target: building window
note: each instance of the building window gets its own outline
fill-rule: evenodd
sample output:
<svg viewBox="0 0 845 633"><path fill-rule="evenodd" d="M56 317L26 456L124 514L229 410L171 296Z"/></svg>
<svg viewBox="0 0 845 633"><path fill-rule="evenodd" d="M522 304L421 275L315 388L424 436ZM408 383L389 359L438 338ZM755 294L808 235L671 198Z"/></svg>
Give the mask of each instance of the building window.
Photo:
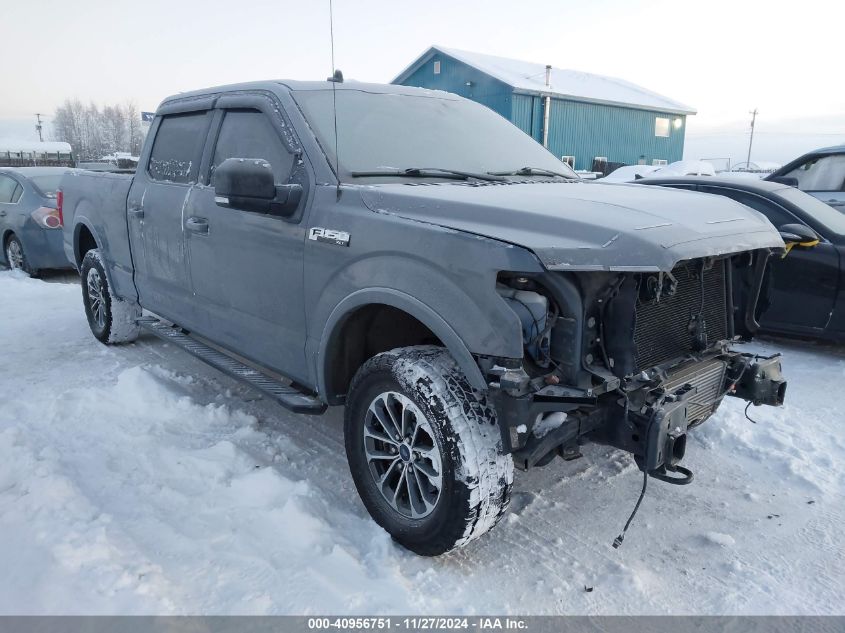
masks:
<svg viewBox="0 0 845 633"><path fill-rule="evenodd" d="M670 118L658 117L655 120L655 137L668 137L670 134Z"/></svg>
<svg viewBox="0 0 845 633"><path fill-rule="evenodd" d="M563 156L562 155L561 160L572 168L574 169L575 167L575 156Z"/></svg>
<svg viewBox="0 0 845 633"><path fill-rule="evenodd" d="M441 63L438 59L438 61L434 61L433 66L433 71L435 75L439 75L441 71Z"/></svg>
<svg viewBox="0 0 845 633"><path fill-rule="evenodd" d="M653 159L652 164L654 166L664 166L668 164L668 161L664 159Z"/></svg>

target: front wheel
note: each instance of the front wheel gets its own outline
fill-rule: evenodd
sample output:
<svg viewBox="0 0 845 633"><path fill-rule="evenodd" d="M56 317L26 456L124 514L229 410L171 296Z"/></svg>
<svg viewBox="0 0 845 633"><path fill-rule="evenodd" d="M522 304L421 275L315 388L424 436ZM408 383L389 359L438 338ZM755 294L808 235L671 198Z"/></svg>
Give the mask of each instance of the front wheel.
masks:
<svg viewBox="0 0 845 633"><path fill-rule="evenodd" d="M99 250L91 250L86 253L80 268L83 302L90 329L96 338L105 344L110 344L134 341L138 337L139 331L137 320L141 315L140 308L136 303L124 300L116 296L111 288L105 269L104 261Z"/></svg>
<svg viewBox="0 0 845 633"><path fill-rule="evenodd" d="M513 479L512 457L503 454L501 437L495 413L482 394L473 390L453 359L442 347L405 347L379 354L365 363L357 373L351 385L345 415L345 443L351 474L362 500L373 519L404 547L421 555L434 556L464 545L491 529L507 511Z"/></svg>

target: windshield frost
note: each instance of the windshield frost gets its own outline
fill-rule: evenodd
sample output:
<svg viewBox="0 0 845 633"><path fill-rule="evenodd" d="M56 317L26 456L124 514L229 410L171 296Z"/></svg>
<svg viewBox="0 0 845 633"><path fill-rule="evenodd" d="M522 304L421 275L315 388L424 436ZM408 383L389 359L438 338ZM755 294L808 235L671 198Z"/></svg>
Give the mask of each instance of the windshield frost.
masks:
<svg viewBox="0 0 845 633"><path fill-rule="evenodd" d="M413 168L436 168L481 173L492 171L513 171L525 166L554 171L578 177L569 167L512 124L485 106L455 97L387 94L344 89L336 91L339 164L341 175L347 175L351 172ZM331 163L335 163L334 119L332 109L332 90L300 91L293 93Z"/></svg>

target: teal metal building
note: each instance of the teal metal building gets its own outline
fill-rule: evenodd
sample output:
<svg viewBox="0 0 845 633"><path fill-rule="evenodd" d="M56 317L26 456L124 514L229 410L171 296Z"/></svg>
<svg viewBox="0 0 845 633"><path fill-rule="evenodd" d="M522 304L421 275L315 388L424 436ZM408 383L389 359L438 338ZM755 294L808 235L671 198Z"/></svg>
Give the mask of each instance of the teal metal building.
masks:
<svg viewBox="0 0 845 633"><path fill-rule="evenodd" d="M601 163L640 164L666 164L682 159L687 116L696 114L693 108L620 79L437 46L432 46L396 77L391 83L449 91L484 104L512 122L574 168L588 170Z"/></svg>

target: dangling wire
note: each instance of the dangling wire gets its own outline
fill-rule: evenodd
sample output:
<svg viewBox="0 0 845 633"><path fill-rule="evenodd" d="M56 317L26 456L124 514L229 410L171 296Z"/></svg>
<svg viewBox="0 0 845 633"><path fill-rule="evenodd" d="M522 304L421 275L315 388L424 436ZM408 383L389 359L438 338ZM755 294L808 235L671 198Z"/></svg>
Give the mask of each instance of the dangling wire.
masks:
<svg viewBox="0 0 845 633"><path fill-rule="evenodd" d="M744 412L745 417L751 422L755 424L758 422L749 416L748 411L750 407L753 403L749 401L746 406Z"/></svg>
<svg viewBox="0 0 845 633"><path fill-rule="evenodd" d="M618 549L622 545L626 533L633 521L644 498L646 492L649 474L646 469L648 464L649 452L649 439L653 423L655 421L659 407L663 401L659 401L653 405L653 411L648 423L645 436L645 453L643 459L643 483L641 491L637 501L622 531L614 540L612 545L614 549ZM625 414L627 419L628 409L627 396L626 401Z"/></svg>
<svg viewBox="0 0 845 633"><path fill-rule="evenodd" d="M624 527L622 532L614 539L613 546L616 550L619 548L624 540L624 537L634 518L642 502L647 488L648 478L648 474L644 469L643 474L643 483L641 491L635 506Z"/></svg>
<svg viewBox="0 0 845 633"><path fill-rule="evenodd" d="M337 117L336 94L336 85L337 81L335 63L334 47L333 24L333 11L332 0L329 0L330 20L331 61L332 71L332 75L331 79L332 83L333 110L334 122L335 150L335 168L337 183L336 197L338 201L341 196L341 187L339 167L338 132Z"/></svg>

